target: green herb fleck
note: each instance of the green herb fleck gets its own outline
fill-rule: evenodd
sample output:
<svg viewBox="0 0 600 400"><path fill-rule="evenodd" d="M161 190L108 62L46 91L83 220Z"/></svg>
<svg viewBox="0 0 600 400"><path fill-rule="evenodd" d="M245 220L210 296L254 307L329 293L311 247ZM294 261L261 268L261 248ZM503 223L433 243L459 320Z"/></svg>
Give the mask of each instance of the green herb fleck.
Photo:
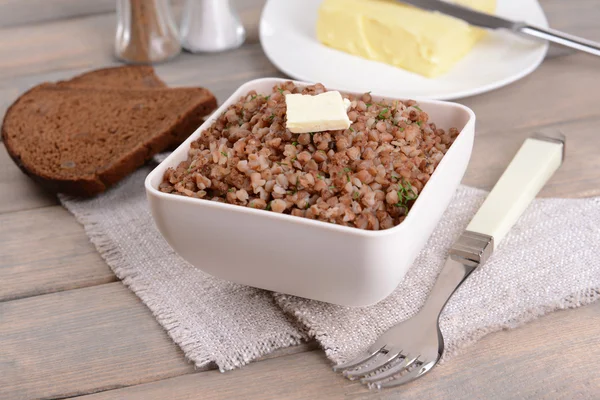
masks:
<svg viewBox="0 0 600 400"><path fill-rule="evenodd" d="M349 173L353 171L350 168L346 167L345 167L343 171L346 173L347 182L351 182L351 180L349 174Z"/></svg>
<svg viewBox="0 0 600 400"><path fill-rule="evenodd" d="M371 106L373 104L371 103L366 103L366 106L367 108Z"/></svg>
<svg viewBox="0 0 600 400"><path fill-rule="evenodd" d="M399 129L401 132L405 130L405 128L403 127L399 127Z"/></svg>
<svg viewBox="0 0 600 400"><path fill-rule="evenodd" d="M408 212L408 202L416 200L418 196L414 190L411 184L404 178L402 178L398 192L397 191L399 200L396 206L403 209L405 214L409 213Z"/></svg>
<svg viewBox="0 0 600 400"><path fill-rule="evenodd" d="M221 154L226 157L228 157L228 154L226 152L222 151L221 150Z"/></svg>
<svg viewBox="0 0 600 400"><path fill-rule="evenodd" d="M351 127L349 127L349 129L351 132L355 132L355 130Z"/></svg>
<svg viewBox="0 0 600 400"><path fill-rule="evenodd" d="M271 203L269 202L266 207L265 210L270 211L271 209Z"/></svg>
<svg viewBox="0 0 600 400"><path fill-rule="evenodd" d="M318 173L317 176L318 179L322 179L323 181L324 177L322 174Z"/></svg>
<svg viewBox="0 0 600 400"><path fill-rule="evenodd" d="M354 195L352 196L354 200L357 200L359 198L360 194L358 191L356 191L352 194Z"/></svg>
<svg viewBox="0 0 600 400"><path fill-rule="evenodd" d="M229 187L228 192L233 192L236 190L234 188L230 188Z"/></svg>
<svg viewBox="0 0 600 400"><path fill-rule="evenodd" d="M371 91L367 91L369 92L366 92L366 94L371 94Z"/></svg>
<svg viewBox="0 0 600 400"><path fill-rule="evenodd" d="M386 108L382 109L380 113L378 114L377 119L382 120L386 118L385 115L388 111L389 109L388 107L384 107Z"/></svg>
<svg viewBox="0 0 600 400"><path fill-rule="evenodd" d="M422 111L422 109L416 105L414 105L413 108L418 109L416 110Z"/></svg>
<svg viewBox="0 0 600 400"><path fill-rule="evenodd" d="M305 206L305 210L308 210L306 209L310 208L310 203L307 202Z"/></svg>
<svg viewBox="0 0 600 400"><path fill-rule="evenodd" d="M420 128L422 125L422 121L418 121L417 124Z"/></svg>
<svg viewBox="0 0 600 400"><path fill-rule="evenodd" d="M330 185L329 188L330 190L334 190L335 189L335 185Z"/></svg>
<svg viewBox="0 0 600 400"><path fill-rule="evenodd" d="M269 117L269 121L272 122L275 116L276 115L272 113Z"/></svg>
<svg viewBox="0 0 600 400"><path fill-rule="evenodd" d="M283 93L284 90L281 88L277 88L277 90L280 94L284 94Z"/></svg>
<svg viewBox="0 0 600 400"><path fill-rule="evenodd" d="M293 147L294 146L297 146L299 144L297 143L299 142L296 141L292 142Z"/></svg>
<svg viewBox="0 0 600 400"><path fill-rule="evenodd" d="M269 100L271 96L269 95L265 97L265 101L268 101Z"/></svg>
<svg viewBox="0 0 600 400"><path fill-rule="evenodd" d="M251 100L253 100L257 98L257 95L252 95L251 98Z"/></svg>

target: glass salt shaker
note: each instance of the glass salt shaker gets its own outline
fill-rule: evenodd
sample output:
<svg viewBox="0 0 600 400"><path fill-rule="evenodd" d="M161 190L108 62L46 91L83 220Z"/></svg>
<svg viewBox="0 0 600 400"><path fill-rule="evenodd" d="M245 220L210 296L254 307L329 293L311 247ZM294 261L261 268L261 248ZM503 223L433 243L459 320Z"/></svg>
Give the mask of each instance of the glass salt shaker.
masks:
<svg viewBox="0 0 600 400"><path fill-rule="evenodd" d="M245 30L239 18L229 0L187 0L182 17L180 35L183 48L191 52L216 52L223 51L239 47L245 42Z"/></svg>
<svg viewBox="0 0 600 400"><path fill-rule="evenodd" d="M172 58L182 52L177 30L168 0L117 0L117 26L115 42L115 51L116 57L128 63L144 64L158 63Z"/></svg>

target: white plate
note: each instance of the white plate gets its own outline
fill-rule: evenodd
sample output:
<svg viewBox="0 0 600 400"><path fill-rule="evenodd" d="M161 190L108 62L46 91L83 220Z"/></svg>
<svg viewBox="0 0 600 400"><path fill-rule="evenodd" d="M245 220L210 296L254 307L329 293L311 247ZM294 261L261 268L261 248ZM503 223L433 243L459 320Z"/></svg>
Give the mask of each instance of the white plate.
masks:
<svg viewBox="0 0 600 400"><path fill-rule="evenodd" d="M320 82L324 85L355 92L371 91L384 96L394 96L400 93L405 97L428 98L444 100L465 97L496 89L520 79L535 70L546 54L548 44L520 37L505 31L492 31L463 59L448 73L434 80L378 62L366 60L322 45L316 38L315 29L318 7L322 0L269 0L263 11L260 24L260 39L266 55L276 67L293 78L311 82ZM497 0L497 14L515 20L522 20L540 27L547 27L548 23L543 11L536 0Z"/></svg>

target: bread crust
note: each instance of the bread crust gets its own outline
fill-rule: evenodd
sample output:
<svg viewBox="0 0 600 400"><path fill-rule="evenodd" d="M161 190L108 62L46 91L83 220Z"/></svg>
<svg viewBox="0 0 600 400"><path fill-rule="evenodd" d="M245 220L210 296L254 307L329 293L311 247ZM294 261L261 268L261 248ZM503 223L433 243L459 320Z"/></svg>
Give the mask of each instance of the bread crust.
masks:
<svg viewBox="0 0 600 400"><path fill-rule="evenodd" d="M146 88L150 89L167 88L166 83L159 78L151 66L139 65L125 65L123 66L109 67L98 69L80 74L68 80L59 82L72 87L111 88L121 89L126 88L133 88L137 89Z"/></svg>

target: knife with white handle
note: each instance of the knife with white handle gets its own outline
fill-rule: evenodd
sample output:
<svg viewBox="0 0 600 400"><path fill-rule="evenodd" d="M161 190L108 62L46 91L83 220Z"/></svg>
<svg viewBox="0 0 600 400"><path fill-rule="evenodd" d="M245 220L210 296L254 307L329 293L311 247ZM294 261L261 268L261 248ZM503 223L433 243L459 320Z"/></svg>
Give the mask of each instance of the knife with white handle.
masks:
<svg viewBox="0 0 600 400"><path fill-rule="evenodd" d="M536 27L520 21L513 21L500 17L480 12L470 8L440 0L396 0L429 11L435 11L463 20L472 25L489 29L503 29L549 41L595 55L600 57L600 43L589 40L548 28L547 29Z"/></svg>
<svg viewBox="0 0 600 400"><path fill-rule="evenodd" d="M557 136L545 136L541 134L527 139L522 146L506 170L500 178L468 226L467 231L488 235L494 238L493 242L497 245L504 237L536 195L562 163L564 148L564 138Z"/></svg>
<svg viewBox="0 0 600 400"><path fill-rule="evenodd" d="M534 135L525 141L490 193L450 252L451 256L462 259L462 262L472 263L475 268L484 263L541 189L560 166L564 159L565 145L565 137L560 132L548 130Z"/></svg>

